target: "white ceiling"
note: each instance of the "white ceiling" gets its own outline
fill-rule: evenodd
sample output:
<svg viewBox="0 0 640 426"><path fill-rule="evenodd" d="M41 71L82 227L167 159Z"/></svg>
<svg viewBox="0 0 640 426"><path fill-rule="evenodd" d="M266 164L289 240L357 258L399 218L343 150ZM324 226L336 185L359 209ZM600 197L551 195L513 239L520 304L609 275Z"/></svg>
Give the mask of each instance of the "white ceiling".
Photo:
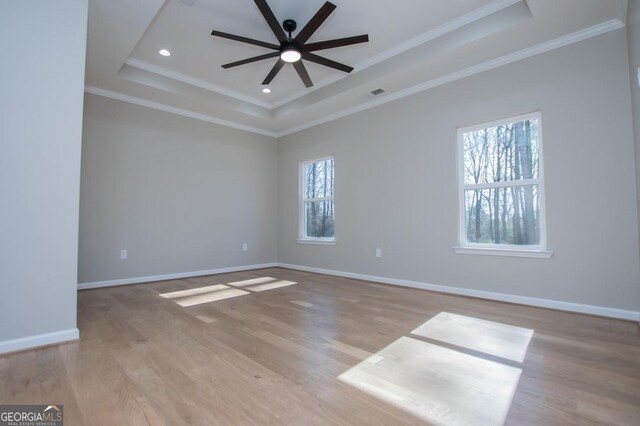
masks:
<svg viewBox="0 0 640 426"><path fill-rule="evenodd" d="M627 0L364 0L331 0L338 7L308 42L313 42L368 33L371 42L317 52L327 58L353 66L355 70L349 74L304 61L315 87L305 88L292 66L286 65L270 85L272 93L263 95L261 83L277 59L270 59L225 70L222 64L270 52L264 48L210 36L213 29L278 44L253 0L196 0L192 6L180 0L90 0L88 49L86 83L88 92L111 97L204 120L273 136L284 135L463 77L625 26ZM324 0L267 0L278 20L295 19L300 30L322 5ZM369 92L379 87L386 92L374 97ZM170 58L157 53L162 48L171 50Z"/></svg>

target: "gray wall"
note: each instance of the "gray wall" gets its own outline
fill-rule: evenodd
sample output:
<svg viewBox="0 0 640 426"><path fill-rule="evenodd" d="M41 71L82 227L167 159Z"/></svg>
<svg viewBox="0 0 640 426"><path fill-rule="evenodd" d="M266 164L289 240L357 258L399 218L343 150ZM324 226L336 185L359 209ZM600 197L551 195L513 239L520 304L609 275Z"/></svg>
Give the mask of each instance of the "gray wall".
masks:
<svg viewBox="0 0 640 426"><path fill-rule="evenodd" d="M636 156L636 173L638 196L638 211L640 215L640 117L640 84L638 71L640 68L640 2L637 0L630 0L627 18L627 28L629 55L631 93Z"/></svg>
<svg viewBox="0 0 640 426"><path fill-rule="evenodd" d="M10 340L76 329L78 222L82 112L87 21L87 0L59 0L54 2L46 1L0 1L0 51L2 55L0 72L0 344Z"/></svg>
<svg viewBox="0 0 640 426"><path fill-rule="evenodd" d="M80 230L79 279L80 283L206 270L276 261L276 201L277 148L275 139L227 128L93 95L86 95L83 143ZM128 260L120 260L120 249L128 249ZM242 251L242 243L248 243L248 251Z"/></svg>
<svg viewBox="0 0 640 426"><path fill-rule="evenodd" d="M631 310L640 309L638 226L626 32L622 29L347 117L283 138L279 143L279 219L278 248L279 262L437 284ZM457 245L458 191L456 169L456 128L541 109L543 125L548 247L556 253L550 260L453 254L452 247ZM336 165L336 246L297 245L298 162L334 153ZM375 247L383 248L383 258L375 258Z"/></svg>

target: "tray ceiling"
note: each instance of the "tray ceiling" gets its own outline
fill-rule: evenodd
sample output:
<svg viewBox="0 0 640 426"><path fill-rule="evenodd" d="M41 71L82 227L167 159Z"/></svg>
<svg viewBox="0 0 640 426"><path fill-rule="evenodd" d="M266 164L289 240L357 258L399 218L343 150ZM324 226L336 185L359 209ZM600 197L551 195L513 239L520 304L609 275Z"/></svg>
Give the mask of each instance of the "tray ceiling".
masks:
<svg viewBox="0 0 640 426"><path fill-rule="evenodd" d="M331 0L338 7L308 42L313 42L368 33L369 43L321 51L324 57L355 67L349 74L304 61L315 87L305 88L291 65L287 65L269 86L271 93L263 94L261 82L276 61L271 59L225 70L219 65L269 52L263 48L210 36L213 29L275 43L275 38L252 0L125 0L113 1L90 0L88 57L87 62L87 91L155 108L272 136L283 135L485 70L625 26L627 1L621 0L527 0L401 0L394 2L379 0ZM278 20L295 19L300 30L325 1L270 0L269 4ZM169 49L171 56L160 56L159 49ZM374 97L370 92L380 87L384 93Z"/></svg>

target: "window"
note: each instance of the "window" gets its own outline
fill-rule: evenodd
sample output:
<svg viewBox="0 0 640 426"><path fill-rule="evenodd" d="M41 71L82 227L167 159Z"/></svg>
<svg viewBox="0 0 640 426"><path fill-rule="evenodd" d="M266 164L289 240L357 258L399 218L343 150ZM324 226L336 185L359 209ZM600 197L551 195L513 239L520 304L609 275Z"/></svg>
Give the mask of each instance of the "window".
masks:
<svg viewBox="0 0 640 426"><path fill-rule="evenodd" d="M504 249L542 251L546 249L544 211L544 192L542 158L541 118L539 112L458 130L460 173L460 245L466 248Z"/></svg>
<svg viewBox="0 0 640 426"><path fill-rule="evenodd" d="M334 161L333 156L307 162L301 163L300 170L300 242L306 241L330 243L334 242Z"/></svg>

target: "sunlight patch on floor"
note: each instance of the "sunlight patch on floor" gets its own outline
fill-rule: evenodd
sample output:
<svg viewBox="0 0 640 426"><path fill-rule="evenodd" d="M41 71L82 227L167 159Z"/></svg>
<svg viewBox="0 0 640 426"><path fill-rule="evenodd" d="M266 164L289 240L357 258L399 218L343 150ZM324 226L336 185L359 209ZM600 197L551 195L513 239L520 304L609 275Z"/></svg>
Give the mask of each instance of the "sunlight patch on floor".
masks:
<svg viewBox="0 0 640 426"><path fill-rule="evenodd" d="M506 418L522 372L520 368L487 359L482 355L488 355L522 363L535 330L528 329L445 312L441 312L414 330L412 334L433 340L428 342L412 337L402 337L339 376L339 380L409 412L432 424L455 425L481 424L486 425L502 425ZM468 349L480 354L470 354L439 345L438 341L461 348Z"/></svg>
<svg viewBox="0 0 640 426"><path fill-rule="evenodd" d="M166 293L159 294L160 297L172 300L179 305L185 307L222 300L258 292L289 286L297 284L297 282L276 279L271 277L262 277L253 279L228 283L228 285L220 284ZM306 302L300 301L291 301L304 307ZM311 303L307 307L313 306Z"/></svg>
<svg viewBox="0 0 640 426"><path fill-rule="evenodd" d="M277 281L264 284L255 285L255 286L248 287L248 289L255 292L259 292L273 289L288 286L297 284L297 282L282 280Z"/></svg>
<svg viewBox="0 0 640 426"><path fill-rule="evenodd" d="M521 369L480 358L409 337L402 337L390 345L361 362L338 377L339 380L409 412L426 421L437 424L458 425L480 424L485 425L503 425L521 374Z"/></svg>
<svg viewBox="0 0 640 426"><path fill-rule="evenodd" d="M176 302L179 306L185 307L197 305L231 298L246 295L251 293L242 290L226 287L228 288L208 293L177 299Z"/></svg>
<svg viewBox="0 0 640 426"><path fill-rule="evenodd" d="M212 292L224 289L228 289L230 287L220 284L208 286L178 291L167 293L160 294L160 297L168 299L173 299L190 296Z"/></svg>
<svg viewBox="0 0 640 426"><path fill-rule="evenodd" d="M441 312L414 330L412 334L448 343L460 347L519 362L523 362L534 330L523 328L445 312Z"/></svg>
<svg viewBox="0 0 640 426"><path fill-rule="evenodd" d="M249 285L261 284L276 281L276 279L271 277L262 277L258 278L245 280L227 283L229 285L238 287L251 286Z"/></svg>

